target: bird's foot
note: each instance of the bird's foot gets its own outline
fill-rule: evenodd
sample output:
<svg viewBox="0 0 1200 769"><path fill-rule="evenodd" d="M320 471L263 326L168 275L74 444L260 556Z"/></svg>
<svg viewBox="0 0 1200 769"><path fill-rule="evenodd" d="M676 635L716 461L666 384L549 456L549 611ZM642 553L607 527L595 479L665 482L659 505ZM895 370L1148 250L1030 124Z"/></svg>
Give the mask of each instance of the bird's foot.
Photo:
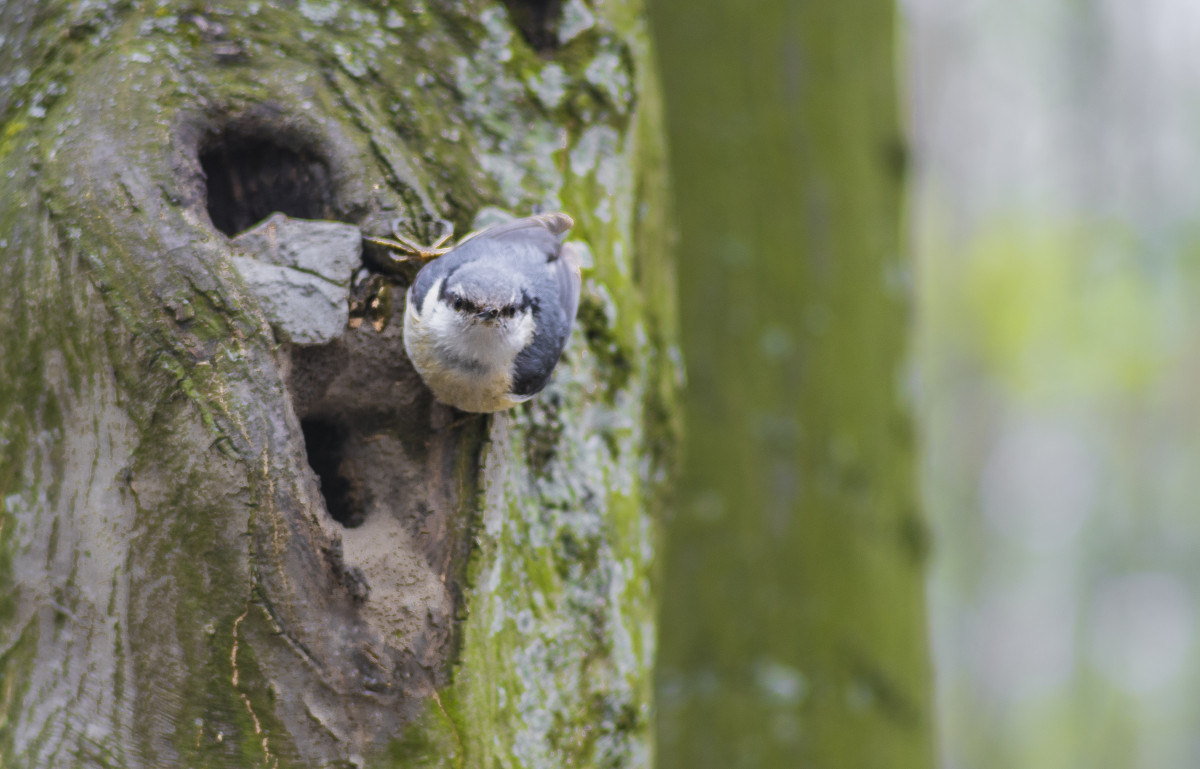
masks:
<svg viewBox="0 0 1200 769"><path fill-rule="evenodd" d="M364 235L364 240L401 252L404 256L390 255L393 261L402 262L418 260L424 263L432 260L449 252L453 247L441 247L449 240L453 233L453 225L444 220L440 220L446 230L432 245L422 246L399 232L399 218L392 223L393 239L379 238Z"/></svg>

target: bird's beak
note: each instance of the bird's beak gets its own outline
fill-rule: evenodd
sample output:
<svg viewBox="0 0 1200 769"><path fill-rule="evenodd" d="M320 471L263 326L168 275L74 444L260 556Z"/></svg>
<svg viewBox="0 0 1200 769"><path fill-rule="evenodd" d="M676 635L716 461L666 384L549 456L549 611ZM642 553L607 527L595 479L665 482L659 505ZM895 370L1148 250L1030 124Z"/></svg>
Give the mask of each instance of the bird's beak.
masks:
<svg viewBox="0 0 1200 769"><path fill-rule="evenodd" d="M494 321L499 315L499 310L495 309L488 309L475 314L477 319L485 321Z"/></svg>

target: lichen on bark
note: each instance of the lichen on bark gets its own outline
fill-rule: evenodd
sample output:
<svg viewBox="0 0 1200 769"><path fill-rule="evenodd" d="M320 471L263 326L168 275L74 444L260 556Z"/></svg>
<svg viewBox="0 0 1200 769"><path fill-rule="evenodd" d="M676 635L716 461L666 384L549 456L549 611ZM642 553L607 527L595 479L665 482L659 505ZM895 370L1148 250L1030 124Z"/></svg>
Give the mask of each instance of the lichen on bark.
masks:
<svg viewBox="0 0 1200 769"><path fill-rule="evenodd" d="M666 252L658 111L646 35L638 3L575 4L569 32L534 50L503 5L473 0L398 5L304 1L297 4L9 2L0 11L8 37L0 58L0 282L12 289L0 297L0 762L14 766L642 766L649 760L655 520L675 430L672 285ZM589 255L580 322L551 387L529 405L494 417L465 418L434 402L401 354L398 298L378 325L358 324L327 345L303 346L278 333L233 265L226 220L248 226L277 208L294 216L339 220L385 236L393 219L416 237L428 237L442 218L464 233L483 206L567 209ZM334 520L306 455L306 426L323 419L341 428L339 457L365 521L351 529ZM218 163L257 155L278 160L277 177L232 187L218 216L205 181ZM377 277L402 298L406 275Z"/></svg>

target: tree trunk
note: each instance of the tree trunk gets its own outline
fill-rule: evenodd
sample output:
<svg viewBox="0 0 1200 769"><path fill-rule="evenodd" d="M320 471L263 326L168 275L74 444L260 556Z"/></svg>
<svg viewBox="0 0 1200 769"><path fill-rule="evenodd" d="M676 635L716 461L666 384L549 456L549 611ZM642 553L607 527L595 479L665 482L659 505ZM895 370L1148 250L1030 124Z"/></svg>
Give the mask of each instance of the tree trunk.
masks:
<svg viewBox="0 0 1200 769"><path fill-rule="evenodd" d="M662 768L928 767L933 763L923 590L926 530L915 499L912 433L905 353L911 282L899 225L905 146L897 120L894 11L889 0L810 2L775 0L698 5L687 0L653 0L651 7L660 57L680 239L681 327L688 370L682 512L671 525L660 624L660 751Z"/></svg>
<svg viewBox="0 0 1200 769"><path fill-rule="evenodd" d="M0 330L0 765L18 767L647 766L652 748L649 714L654 607L647 577L655 549L654 517L675 426L672 283L665 257L657 97L638 3L432 1L392 6L374 2L220 3L16 2L0 4ZM488 204L517 212L564 209L578 221L571 235L589 255L577 332L547 391L520 408L493 416L467 416L435 402L403 355L400 325L409 271L391 272L381 250L362 247L360 233L387 237L392 219L411 237L432 239L442 218L463 234ZM253 235L230 239L276 211L284 213Z"/></svg>

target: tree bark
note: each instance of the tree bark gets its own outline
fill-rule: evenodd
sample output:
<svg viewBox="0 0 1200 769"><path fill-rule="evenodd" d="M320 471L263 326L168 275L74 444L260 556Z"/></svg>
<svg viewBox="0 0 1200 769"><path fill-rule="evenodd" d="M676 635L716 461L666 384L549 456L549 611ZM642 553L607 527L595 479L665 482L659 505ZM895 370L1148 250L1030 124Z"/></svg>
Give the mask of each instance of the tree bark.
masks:
<svg viewBox="0 0 1200 769"><path fill-rule="evenodd" d="M657 94L639 4L456 2L130 3L12 1L0 6L0 330L0 764L17 767L647 766L652 748L649 711L655 610L648 577L655 550L655 516L675 430L672 279L666 260ZM467 416L435 402L404 357L399 323L409 272L394 273L370 246L352 275L271 266L301 301L289 317L239 265L261 258L230 239L277 210L295 219L336 220L381 237L395 218L407 234L432 240L441 218L465 233L485 206L569 211L588 261L577 332L548 389L526 406L490 417ZM297 333L313 284L346 298L350 320L328 338ZM259 233L272 250L300 247L273 224Z"/></svg>
<svg viewBox="0 0 1200 769"><path fill-rule="evenodd" d="M888 0L697 4L682 0L653 0L651 7L660 59L680 241L681 328L689 379L685 408L687 435L680 513L669 528L660 641L660 755L662 768L811 767L927 767L933 764L923 580L927 535L915 492L913 440L905 354L911 285L900 223L905 144L897 118L894 9Z"/></svg>

